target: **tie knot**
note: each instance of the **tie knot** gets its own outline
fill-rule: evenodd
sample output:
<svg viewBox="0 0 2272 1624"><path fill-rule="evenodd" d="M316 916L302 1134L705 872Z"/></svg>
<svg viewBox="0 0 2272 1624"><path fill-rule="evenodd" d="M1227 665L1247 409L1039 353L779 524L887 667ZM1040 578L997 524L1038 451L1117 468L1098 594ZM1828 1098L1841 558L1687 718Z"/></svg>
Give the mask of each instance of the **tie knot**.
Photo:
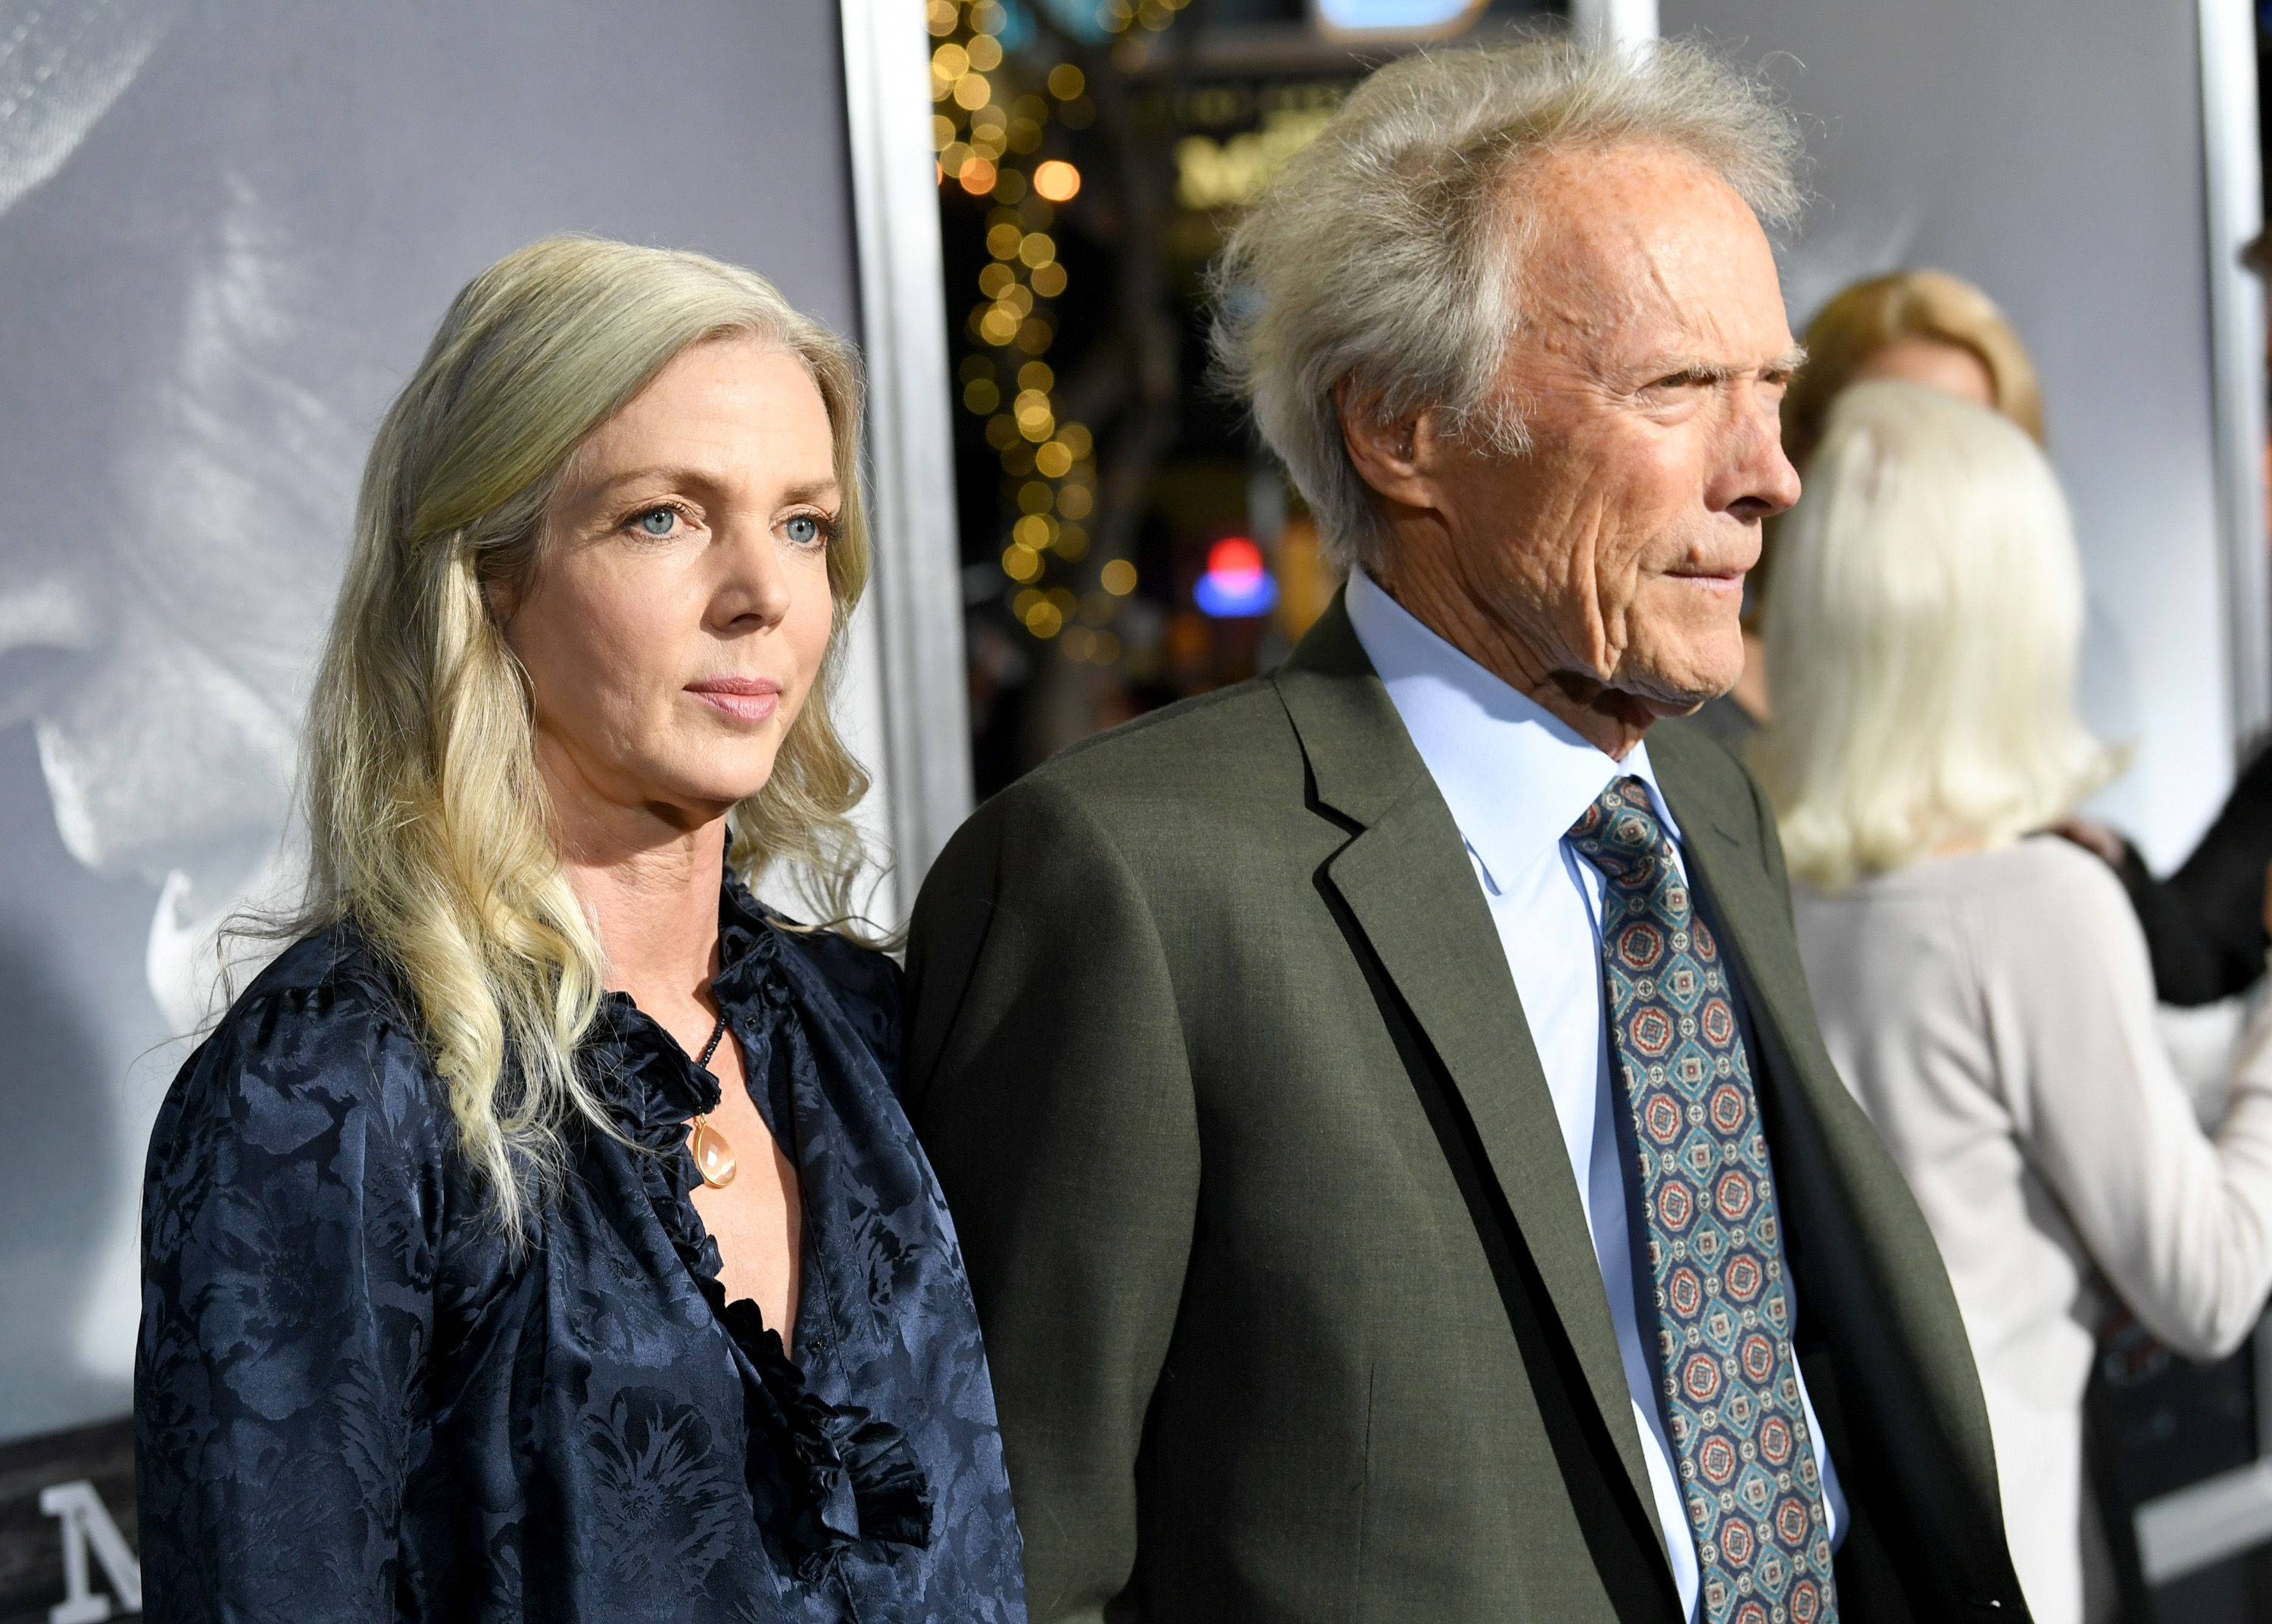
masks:
<svg viewBox="0 0 2272 1624"><path fill-rule="evenodd" d="M1644 781L1635 775L1613 779L1566 833L1578 852L1615 886L1647 889L1663 875L1675 873L1670 840L1655 810Z"/></svg>

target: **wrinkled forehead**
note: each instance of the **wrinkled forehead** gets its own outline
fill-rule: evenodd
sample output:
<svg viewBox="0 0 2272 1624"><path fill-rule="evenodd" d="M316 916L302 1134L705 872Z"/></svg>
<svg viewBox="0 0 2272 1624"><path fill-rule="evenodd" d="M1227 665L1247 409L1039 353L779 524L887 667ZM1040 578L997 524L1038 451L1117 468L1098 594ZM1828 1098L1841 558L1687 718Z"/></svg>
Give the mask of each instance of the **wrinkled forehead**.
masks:
<svg viewBox="0 0 2272 1624"><path fill-rule="evenodd" d="M1560 327L1604 337L1639 328L1672 328L1696 340L1714 339L1740 351L1776 354L1791 346L1772 248L1752 210L1727 181L1687 153L1659 145L1633 143L1545 153L1514 178L1504 197L1519 243L1515 297L1524 326Z"/></svg>

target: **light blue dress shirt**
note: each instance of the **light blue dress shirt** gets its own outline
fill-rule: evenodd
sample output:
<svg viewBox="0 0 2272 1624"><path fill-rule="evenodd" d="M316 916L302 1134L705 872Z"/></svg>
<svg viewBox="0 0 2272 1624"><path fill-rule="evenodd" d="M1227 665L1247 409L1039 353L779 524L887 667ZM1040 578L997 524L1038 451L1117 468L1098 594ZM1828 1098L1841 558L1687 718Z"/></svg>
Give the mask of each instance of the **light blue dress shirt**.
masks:
<svg viewBox="0 0 2272 1624"><path fill-rule="evenodd" d="M1619 762L1436 635L1358 570L1350 575L1345 603L1358 638L1458 825L1493 917L1552 1098L1605 1289L1670 1566L1687 1616L1696 1617L1700 1567L1656 1396L1659 1376L1638 1325L1626 1180L1613 1113L1625 1107L1612 1081L1601 958L1602 876L1565 842L1566 832L1615 778L1640 778L1678 853L1679 829L1655 782L1644 742ZM1802 1380L1800 1383L1834 1546L1846 1531L1846 1507Z"/></svg>

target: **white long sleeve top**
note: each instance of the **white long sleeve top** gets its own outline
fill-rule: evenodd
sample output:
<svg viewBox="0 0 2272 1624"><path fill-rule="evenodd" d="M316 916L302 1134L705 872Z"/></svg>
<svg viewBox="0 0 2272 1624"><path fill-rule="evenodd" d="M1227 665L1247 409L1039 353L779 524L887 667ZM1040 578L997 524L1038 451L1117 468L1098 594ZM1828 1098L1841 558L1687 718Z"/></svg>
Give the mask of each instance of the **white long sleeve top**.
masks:
<svg viewBox="0 0 2272 1624"><path fill-rule="evenodd" d="M2081 1404L2094 1348L2089 1285L2094 1267L2142 1323L2170 1346L2202 1360L2228 1353L2249 1333L2272 1286L2272 1025L2260 1024L2243 1048L2227 1119L2214 1139L2203 1133L2155 1031L2153 983L2144 940L2118 881L2098 860L2052 836L1986 852L1925 860L1829 896L1794 887L1797 936L1823 1032L1842 1075L1885 1136L1934 1232L1964 1317L1986 1396L2014 1562L2038 1624L2081 1620Z"/></svg>

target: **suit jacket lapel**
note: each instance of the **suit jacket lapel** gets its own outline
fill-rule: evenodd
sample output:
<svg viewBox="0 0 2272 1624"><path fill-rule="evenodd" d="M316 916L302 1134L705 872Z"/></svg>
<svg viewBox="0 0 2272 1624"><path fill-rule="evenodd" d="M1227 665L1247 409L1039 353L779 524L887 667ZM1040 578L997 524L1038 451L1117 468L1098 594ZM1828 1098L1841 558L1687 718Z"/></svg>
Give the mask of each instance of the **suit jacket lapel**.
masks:
<svg viewBox="0 0 2272 1624"><path fill-rule="evenodd" d="M1686 838L1682 855L1711 905L1715 921L1730 939L1742 976L1742 991L1756 1023L1770 1026L1779 1035L1808 1030L1813 1023L1803 966L1797 958L1787 893L1759 863L1758 810L1748 802L1733 806L1702 792L1702 778L1686 770L1692 742L1688 737L1662 728L1652 733L1652 756L1663 790ZM1761 1086L1783 1080L1761 1076Z"/></svg>
<svg viewBox="0 0 2272 1624"><path fill-rule="evenodd" d="M1600 1271L1543 1069L1492 920L1455 823L1362 650L1338 595L1276 680L1309 761L1319 803L1363 827L1327 867L1326 879L1344 903L1454 1084L1579 1361L1633 1490L1654 1524L1656 1512Z"/></svg>

